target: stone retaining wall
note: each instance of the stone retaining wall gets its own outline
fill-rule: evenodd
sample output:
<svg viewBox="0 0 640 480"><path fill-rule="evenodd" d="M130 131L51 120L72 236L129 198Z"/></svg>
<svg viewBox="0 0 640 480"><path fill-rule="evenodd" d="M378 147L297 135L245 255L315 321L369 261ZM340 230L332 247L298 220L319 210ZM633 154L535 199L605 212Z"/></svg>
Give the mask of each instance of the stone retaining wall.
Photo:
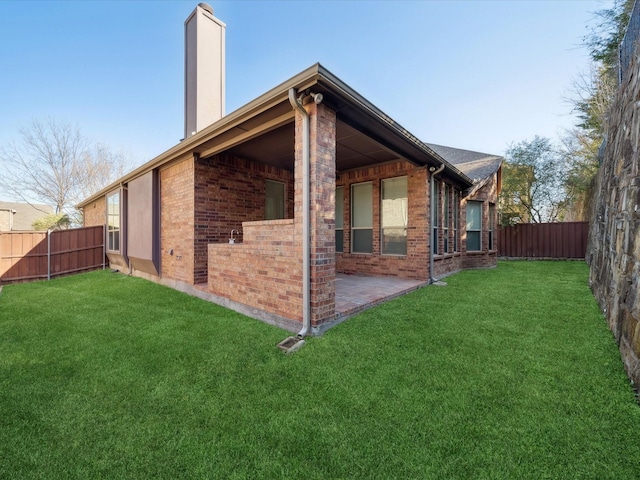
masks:
<svg viewBox="0 0 640 480"><path fill-rule="evenodd" d="M596 197L592 214L587 253L587 260L590 265L590 285L618 343L628 375L637 388L640 384L640 306L639 302L640 250L640 180L638 173L640 158L640 56L637 48L630 65L613 102L604 158L597 177Z"/></svg>

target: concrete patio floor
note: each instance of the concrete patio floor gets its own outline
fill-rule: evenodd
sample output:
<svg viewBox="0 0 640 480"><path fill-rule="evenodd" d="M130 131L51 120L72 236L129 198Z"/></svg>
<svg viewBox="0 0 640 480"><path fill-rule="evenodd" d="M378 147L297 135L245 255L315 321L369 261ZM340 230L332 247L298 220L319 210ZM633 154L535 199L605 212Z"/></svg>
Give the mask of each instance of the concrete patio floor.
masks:
<svg viewBox="0 0 640 480"><path fill-rule="evenodd" d="M336 320L340 321L350 317L362 311L414 290L428 284L428 282L391 277L375 277L355 275L351 275L336 273L335 302Z"/></svg>

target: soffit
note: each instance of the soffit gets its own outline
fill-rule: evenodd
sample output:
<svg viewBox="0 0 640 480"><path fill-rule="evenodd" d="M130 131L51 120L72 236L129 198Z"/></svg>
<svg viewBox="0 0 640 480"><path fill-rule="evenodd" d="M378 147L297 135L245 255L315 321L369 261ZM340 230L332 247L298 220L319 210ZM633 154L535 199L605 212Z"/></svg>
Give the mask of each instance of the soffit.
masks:
<svg viewBox="0 0 640 480"><path fill-rule="evenodd" d="M336 170L342 171L365 167L371 165L396 160L400 157L371 138L343 121L338 120L336 127ZM227 153L243 158L289 170L293 170L294 162L294 121L230 148Z"/></svg>

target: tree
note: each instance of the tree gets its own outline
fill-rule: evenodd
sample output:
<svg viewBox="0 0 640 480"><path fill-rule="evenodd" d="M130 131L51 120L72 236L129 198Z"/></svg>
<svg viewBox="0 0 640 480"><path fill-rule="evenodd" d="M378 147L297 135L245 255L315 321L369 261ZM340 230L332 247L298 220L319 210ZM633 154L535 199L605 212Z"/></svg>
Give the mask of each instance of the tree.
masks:
<svg viewBox="0 0 640 480"><path fill-rule="evenodd" d="M618 48L626 30L634 0L615 0L612 7L595 12L596 23L584 39L584 45L588 48L593 62L588 73L579 74L570 87L569 102L580 121L575 128L568 130L562 139L567 173L565 186L567 218L574 220L588 220L595 179L599 164L598 155L600 148L603 144L608 125L608 117L611 103L617 88L618 56Z"/></svg>
<svg viewBox="0 0 640 480"><path fill-rule="evenodd" d="M0 179L0 189L16 198L28 203L42 203L55 206L55 214L67 214L72 224L82 224L81 215L75 208L75 204L99 190L123 174L126 166L125 157L121 154L115 154L103 145L92 143L82 135L78 127L73 127L68 123L60 122L50 118L44 121L36 120L19 130L21 143L13 142L0 149L0 163L3 173Z"/></svg>
<svg viewBox="0 0 640 480"><path fill-rule="evenodd" d="M37 231L52 230L56 230L65 229L69 227L71 222L67 215L63 213L59 213L57 214L48 214L38 219L32 223L32 227Z"/></svg>
<svg viewBox="0 0 640 480"><path fill-rule="evenodd" d="M596 11L595 15L597 22L595 26L591 28L589 33L584 39L584 44L589 48L591 57L596 63L603 66L607 74L616 79L616 70L618 59L618 48L624 36L629 21L629 17L635 0L614 0L613 7Z"/></svg>
<svg viewBox="0 0 640 480"><path fill-rule="evenodd" d="M602 144L602 137L591 135L589 131L577 127L567 132L562 140L563 144L563 153L566 166L565 189L566 197L566 214L565 221L588 221L593 196L592 192L595 187L595 179L599 166L599 151Z"/></svg>
<svg viewBox="0 0 640 480"><path fill-rule="evenodd" d="M574 78L569 93L568 101L573 105L573 111L579 119L578 128L586 131L592 136L603 136L606 130L610 105L617 88L617 81L607 73L607 68L601 65L592 64L588 73L583 73Z"/></svg>
<svg viewBox="0 0 640 480"><path fill-rule="evenodd" d="M536 136L531 142L523 141L507 149L503 171L502 189L500 197L502 225L522 222L541 223L561 220L565 209L566 195L563 186L565 181L564 162L561 152L546 138Z"/></svg>

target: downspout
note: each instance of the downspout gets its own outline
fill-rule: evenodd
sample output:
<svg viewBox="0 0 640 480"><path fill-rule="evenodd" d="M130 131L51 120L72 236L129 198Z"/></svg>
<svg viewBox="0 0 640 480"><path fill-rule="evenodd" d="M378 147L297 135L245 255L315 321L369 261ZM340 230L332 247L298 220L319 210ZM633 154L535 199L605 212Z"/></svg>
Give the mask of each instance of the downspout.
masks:
<svg viewBox="0 0 640 480"><path fill-rule="evenodd" d="M445 164L441 164L440 168L431 167L429 168L430 176L430 234L431 240L430 245L429 266L430 276L429 283L432 284L436 282L433 272L434 270L434 241L438 240L433 238L433 227L435 220L435 210L433 204L434 200L435 188L434 177L445 169Z"/></svg>
<svg viewBox="0 0 640 480"><path fill-rule="evenodd" d="M303 120L302 137L303 145L302 152L303 174L302 211L302 244L303 266L302 278L303 286L303 326L297 336L301 338L308 335L311 326L310 305L310 260L309 217L310 195L309 187L310 167L310 123L308 114L298 98L296 98L296 89L290 88L288 92L289 101L294 109L300 112Z"/></svg>

